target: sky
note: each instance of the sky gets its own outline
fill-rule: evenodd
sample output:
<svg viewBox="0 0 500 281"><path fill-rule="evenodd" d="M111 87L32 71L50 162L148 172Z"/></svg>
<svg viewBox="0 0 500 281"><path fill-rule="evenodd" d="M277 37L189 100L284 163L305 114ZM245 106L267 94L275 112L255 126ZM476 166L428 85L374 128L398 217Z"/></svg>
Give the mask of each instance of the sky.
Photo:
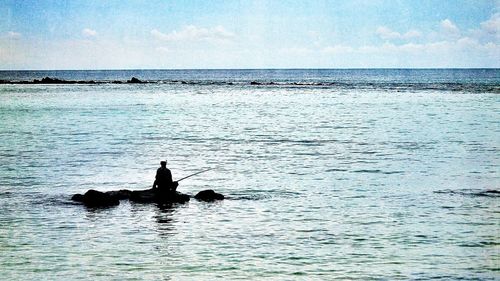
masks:
<svg viewBox="0 0 500 281"><path fill-rule="evenodd" d="M354 0L348 1L324 0L240 0L215 1L197 0L171 1L165 0L121 1L81 0L0 0L0 70L79 69L130 69L295 68L500 68L500 0Z"/></svg>

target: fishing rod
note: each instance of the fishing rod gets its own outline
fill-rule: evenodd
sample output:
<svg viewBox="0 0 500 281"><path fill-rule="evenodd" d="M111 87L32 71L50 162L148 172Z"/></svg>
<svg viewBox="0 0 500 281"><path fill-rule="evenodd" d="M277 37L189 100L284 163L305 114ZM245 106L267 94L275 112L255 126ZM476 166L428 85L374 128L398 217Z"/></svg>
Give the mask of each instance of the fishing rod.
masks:
<svg viewBox="0 0 500 281"><path fill-rule="evenodd" d="M190 177L206 172L210 170L216 169L214 168L208 168L210 169L203 170L187 176L182 178L176 181L179 182Z"/></svg>

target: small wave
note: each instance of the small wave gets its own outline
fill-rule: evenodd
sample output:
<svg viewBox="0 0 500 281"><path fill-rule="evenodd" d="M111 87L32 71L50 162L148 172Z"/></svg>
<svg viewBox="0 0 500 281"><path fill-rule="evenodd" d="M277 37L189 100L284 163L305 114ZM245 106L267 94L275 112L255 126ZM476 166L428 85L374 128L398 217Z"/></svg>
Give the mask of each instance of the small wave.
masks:
<svg viewBox="0 0 500 281"><path fill-rule="evenodd" d="M391 143L394 144L397 149L407 150L411 151L420 150L428 150L432 148L435 143L433 142L424 143L412 142L395 142Z"/></svg>
<svg viewBox="0 0 500 281"><path fill-rule="evenodd" d="M368 155L375 154L378 152L374 151L353 151L350 153L357 154L366 154Z"/></svg>
<svg viewBox="0 0 500 281"><path fill-rule="evenodd" d="M227 194L226 198L232 200L261 200L273 198L273 197L288 198L296 197L300 195L300 193L296 192L280 190L244 190Z"/></svg>
<svg viewBox="0 0 500 281"><path fill-rule="evenodd" d="M480 247L478 248L487 247L495 247L500 245L500 243L499 243L495 241L482 241L478 242L475 242L463 243L458 246L465 247Z"/></svg>
<svg viewBox="0 0 500 281"><path fill-rule="evenodd" d="M14 193L10 191L0 191L0 198L6 198L4 199L12 198L14 197Z"/></svg>
<svg viewBox="0 0 500 281"><path fill-rule="evenodd" d="M463 189L457 190L445 189L447 190L442 190L434 191L434 193L443 194L458 195L465 196L486 197L500 197L500 190L492 189L483 190L469 189Z"/></svg>
<svg viewBox="0 0 500 281"><path fill-rule="evenodd" d="M88 155L108 156L113 156L122 155L125 153L121 151L86 151L88 152L84 152Z"/></svg>
<svg viewBox="0 0 500 281"><path fill-rule="evenodd" d="M381 173L385 174L402 174L405 172L403 171L386 171Z"/></svg>
<svg viewBox="0 0 500 281"><path fill-rule="evenodd" d="M235 200L249 200L254 201L266 199L271 198L271 196L266 194L248 194L244 195L238 194L230 194L224 199Z"/></svg>
<svg viewBox="0 0 500 281"><path fill-rule="evenodd" d="M345 172L349 170L346 169L335 168L331 169L327 169L326 172Z"/></svg>
<svg viewBox="0 0 500 281"><path fill-rule="evenodd" d="M384 174L388 174L386 175L393 174L401 174L405 172L403 171L383 171L379 169L363 169L359 170L355 170L351 172L356 173L371 173L378 174L376 173Z"/></svg>

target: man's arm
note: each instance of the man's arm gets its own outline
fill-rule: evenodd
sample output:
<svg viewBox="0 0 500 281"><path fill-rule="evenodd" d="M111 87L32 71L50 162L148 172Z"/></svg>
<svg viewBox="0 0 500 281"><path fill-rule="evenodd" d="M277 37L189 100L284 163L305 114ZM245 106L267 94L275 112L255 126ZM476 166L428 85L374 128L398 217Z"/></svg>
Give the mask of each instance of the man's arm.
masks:
<svg viewBox="0 0 500 281"><path fill-rule="evenodd" d="M166 172L167 176L167 179L168 183L172 183L173 181L171 172L168 168L167 170L167 174Z"/></svg>
<svg viewBox="0 0 500 281"><path fill-rule="evenodd" d="M159 170L158 168L156 175L155 174L155 179L153 185L153 187L151 188L155 189L156 188L158 184L157 183Z"/></svg>

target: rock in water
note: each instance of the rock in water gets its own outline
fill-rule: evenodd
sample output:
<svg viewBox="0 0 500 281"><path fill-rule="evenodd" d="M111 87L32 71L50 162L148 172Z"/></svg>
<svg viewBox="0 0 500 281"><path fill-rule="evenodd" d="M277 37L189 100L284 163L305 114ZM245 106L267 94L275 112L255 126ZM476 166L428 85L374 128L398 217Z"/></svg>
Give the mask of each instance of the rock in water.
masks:
<svg viewBox="0 0 500 281"><path fill-rule="evenodd" d="M84 195L80 194L77 194L73 195L71 199L72 201L83 202L84 198Z"/></svg>
<svg viewBox="0 0 500 281"><path fill-rule="evenodd" d="M131 195L132 195L132 191L124 189L116 191L109 191L105 193L108 194L113 197L119 200L130 199Z"/></svg>
<svg viewBox="0 0 500 281"><path fill-rule="evenodd" d="M46 84L61 84L66 82L66 81L55 78L46 77L42 79L39 83Z"/></svg>
<svg viewBox="0 0 500 281"><path fill-rule="evenodd" d="M143 83L142 81L135 77L133 77L129 80L127 80L127 83Z"/></svg>
<svg viewBox="0 0 500 281"><path fill-rule="evenodd" d="M190 199L189 195L183 194L179 192L173 191L175 192L162 192L157 189L150 189L144 190L133 191L129 199L134 202L151 203L184 203L189 201Z"/></svg>
<svg viewBox="0 0 500 281"><path fill-rule="evenodd" d="M202 201L206 201L208 202L216 200L223 200L224 198L225 197L221 194L217 193L212 190L203 190L196 194L194 198Z"/></svg>
<svg viewBox="0 0 500 281"><path fill-rule="evenodd" d="M79 194L73 195L72 200L80 202L89 207L105 207L119 205L119 201L116 197L106 193L94 190L89 190L83 195Z"/></svg>
<svg viewBox="0 0 500 281"><path fill-rule="evenodd" d="M170 204L171 203L185 203L190 200L190 196L176 191L167 192L156 189L139 190L133 191L122 189L122 190L102 192L94 190L88 190L84 195L80 194L76 194L72 196L71 200L83 203L85 205L91 207L105 207L117 205L119 204L119 200L129 200L133 202L148 203ZM223 196L219 194L214 193L209 195L202 198L208 198L199 200L211 201L216 199L210 199L209 197L215 197L217 199L223 199Z"/></svg>

